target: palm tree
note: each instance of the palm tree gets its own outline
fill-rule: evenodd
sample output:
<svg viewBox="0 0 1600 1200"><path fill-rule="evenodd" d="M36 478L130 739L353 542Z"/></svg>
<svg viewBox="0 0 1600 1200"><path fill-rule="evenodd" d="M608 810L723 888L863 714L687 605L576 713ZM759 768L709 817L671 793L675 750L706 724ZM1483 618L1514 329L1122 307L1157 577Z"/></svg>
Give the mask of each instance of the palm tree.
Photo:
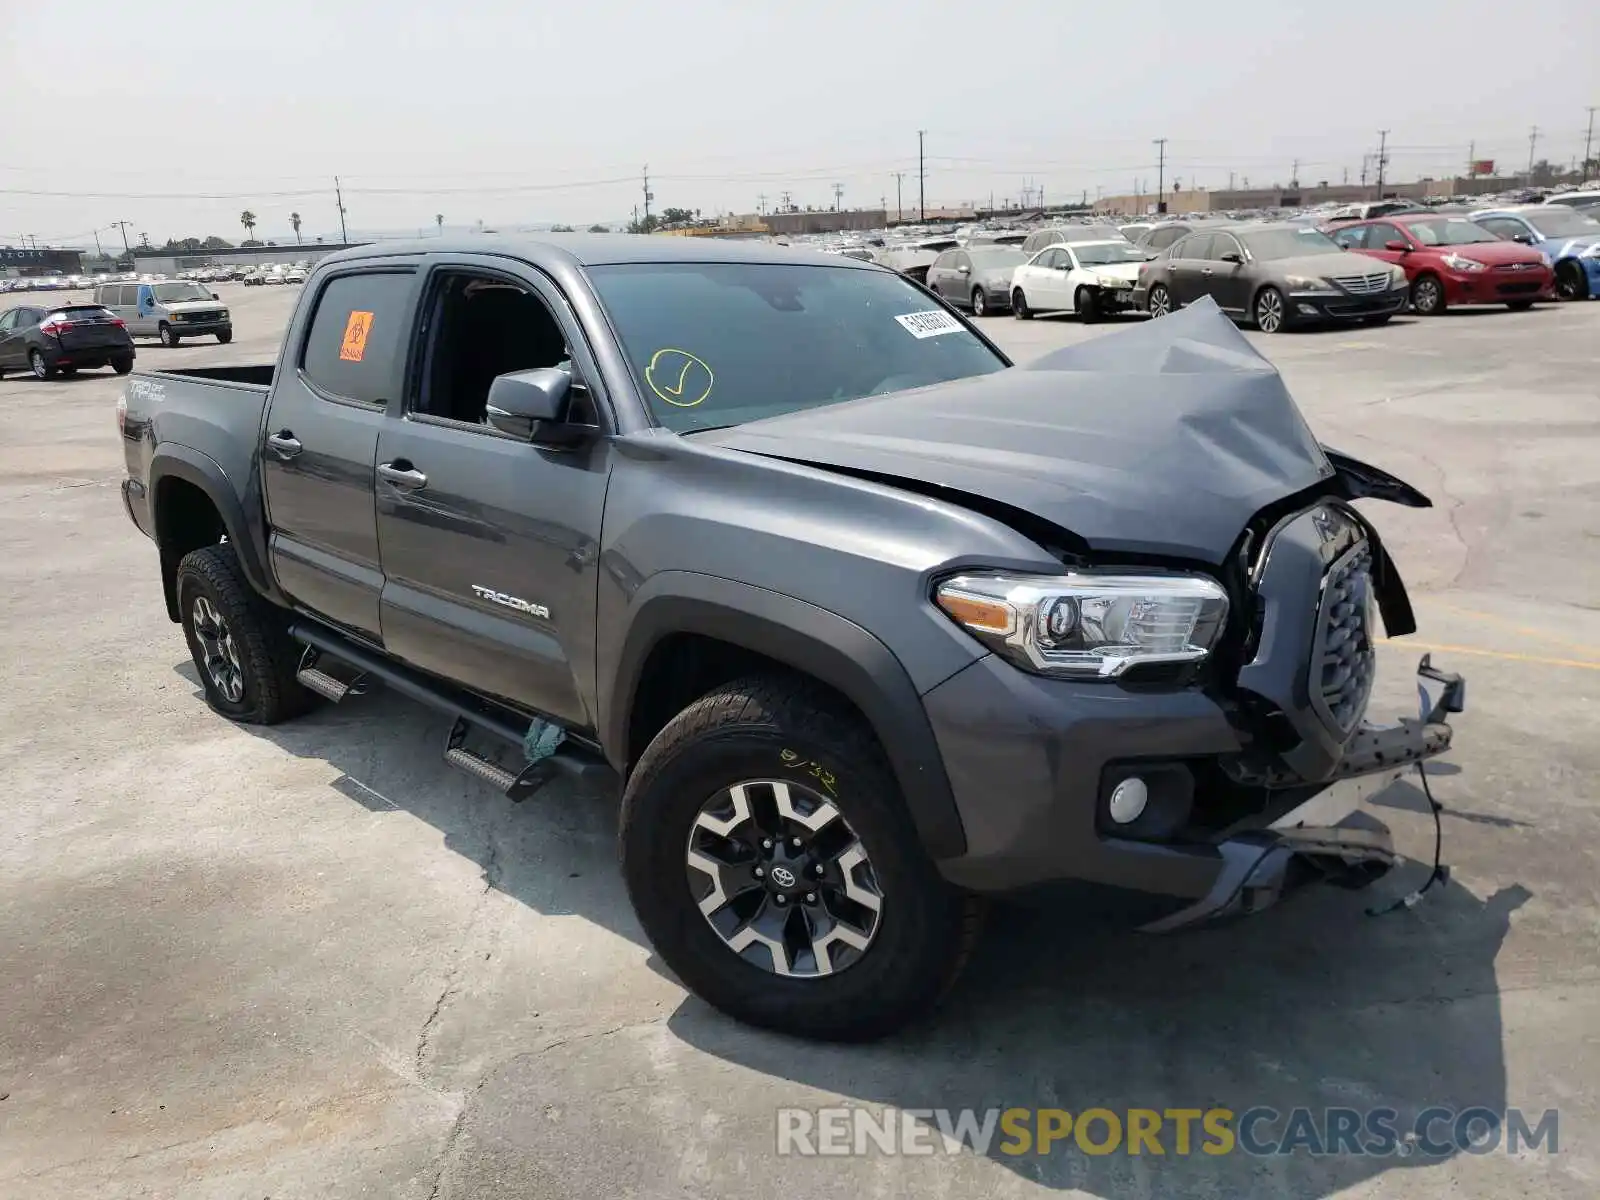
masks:
<svg viewBox="0 0 1600 1200"><path fill-rule="evenodd" d="M298 245L301 241L300 232L302 224L302 218L298 212L292 212L290 216L290 222L296 238Z"/></svg>
<svg viewBox="0 0 1600 1200"><path fill-rule="evenodd" d="M435 214L435 221L440 235L442 236L442 225L444 218L442 214Z"/></svg>
<svg viewBox="0 0 1600 1200"><path fill-rule="evenodd" d="M257 218L255 214L248 210L244 210L240 215L240 221L247 231L247 240L253 239L253 230L257 222Z"/></svg>

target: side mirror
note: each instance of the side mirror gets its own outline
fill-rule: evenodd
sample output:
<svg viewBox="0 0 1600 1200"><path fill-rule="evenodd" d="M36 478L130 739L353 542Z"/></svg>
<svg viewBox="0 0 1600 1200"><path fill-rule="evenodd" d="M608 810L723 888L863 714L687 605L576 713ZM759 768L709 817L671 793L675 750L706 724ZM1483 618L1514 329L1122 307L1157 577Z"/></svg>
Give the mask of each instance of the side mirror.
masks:
<svg viewBox="0 0 1600 1200"><path fill-rule="evenodd" d="M1389 251L1404 253L1409 252L1411 248L1407 243L1399 240L1390 240L1385 243L1385 249Z"/></svg>
<svg viewBox="0 0 1600 1200"><path fill-rule="evenodd" d="M1532 234L1523 233L1515 235L1513 239L1515 242L1530 246L1535 244Z"/></svg>
<svg viewBox="0 0 1600 1200"><path fill-rule="evenodd" d="M1225 252L1220 257L1220 261L1237 265L1243 264L1242 256L1237 252Z"/></svg>
<svg viewBox="0 0 1600 1200"><path fill-rule="evenodd" d="M516 439L558 446L574 446L586 436L584 427L567 425L565 420L574 381L570 371L555 367L543 367L499 375L492 381L487 399L486 420L491 427Z"/></svg>
<svg viewBox="0 0 1600 1200"><path fill-rule="evenodd" d="M963 275L967 275L971 273L971 268L964 264L956 268L957 272Z"/></svg>

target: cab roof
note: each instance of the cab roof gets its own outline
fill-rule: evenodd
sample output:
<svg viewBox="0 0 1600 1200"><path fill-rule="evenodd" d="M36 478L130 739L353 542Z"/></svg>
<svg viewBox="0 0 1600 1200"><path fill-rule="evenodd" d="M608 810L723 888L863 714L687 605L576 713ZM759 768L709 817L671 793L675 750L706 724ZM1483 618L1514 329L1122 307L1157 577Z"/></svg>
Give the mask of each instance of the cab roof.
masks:
<svg viewBox="0 0 1600 1200"><path fill-rule="evenodd" d="M870 270L881 269L871 263L821 251L735 239L622 234L488 234L374 243L331 254L323 262L348 262L371 258L444 253L499 255L531 261L562 259L576 267L658 263L762 263Z"/></svg>

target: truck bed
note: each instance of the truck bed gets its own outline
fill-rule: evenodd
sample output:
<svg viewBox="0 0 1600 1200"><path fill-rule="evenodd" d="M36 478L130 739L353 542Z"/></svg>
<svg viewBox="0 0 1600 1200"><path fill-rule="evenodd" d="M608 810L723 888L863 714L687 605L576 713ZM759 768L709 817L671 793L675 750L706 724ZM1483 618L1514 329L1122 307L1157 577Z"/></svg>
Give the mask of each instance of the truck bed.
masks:
<svg viewBox="0 0 1600 1200"><path fill-rule="evenodd" d="M171 378L192 380L203 383L223 384L266 390L270 388L275 375L275 363L184 368L141 372L139 374L155 378Z"/></svg>

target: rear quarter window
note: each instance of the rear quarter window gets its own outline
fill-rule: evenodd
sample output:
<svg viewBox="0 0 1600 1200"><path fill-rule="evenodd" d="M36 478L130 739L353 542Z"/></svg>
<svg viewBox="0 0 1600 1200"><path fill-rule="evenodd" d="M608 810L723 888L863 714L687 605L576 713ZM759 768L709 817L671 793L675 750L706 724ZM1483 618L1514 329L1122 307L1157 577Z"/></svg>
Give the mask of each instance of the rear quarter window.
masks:
<svg viewBox="0 0 1600 1200"><path fill-rule="evenodd" d="M320 292L301 355L301 368L311 385L331 396L373 404L385 404L396 387L399 369L398 357L409 333L410 299L414 277L411 272L386 271L344 275L330 279Z"/></svg>

